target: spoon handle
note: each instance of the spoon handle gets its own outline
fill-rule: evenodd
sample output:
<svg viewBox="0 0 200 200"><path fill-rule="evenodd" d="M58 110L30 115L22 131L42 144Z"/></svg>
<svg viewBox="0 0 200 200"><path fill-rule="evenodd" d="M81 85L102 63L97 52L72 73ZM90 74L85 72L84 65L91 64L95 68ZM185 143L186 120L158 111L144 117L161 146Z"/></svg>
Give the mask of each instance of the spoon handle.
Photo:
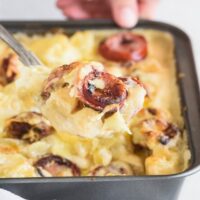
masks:
<svg viewBox="0 0 200 200"><path fill-rule="evenodd" d="M27 50L13 37L11 33L9 33L1 24L0 27L0 38L6 43L17 53L22 63L27 66L40 65L42 64L40 60L31 52Z"/></svg>

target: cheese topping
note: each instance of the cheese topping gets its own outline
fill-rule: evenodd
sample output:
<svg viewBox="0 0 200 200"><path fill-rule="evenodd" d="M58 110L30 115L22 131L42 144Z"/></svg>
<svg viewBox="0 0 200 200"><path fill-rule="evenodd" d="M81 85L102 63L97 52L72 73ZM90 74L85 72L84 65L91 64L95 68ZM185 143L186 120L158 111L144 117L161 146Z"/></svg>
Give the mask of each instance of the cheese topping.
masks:
<svg viewBox="0 0 200 200"><path fill-rule="evenodd" d="M107 60L98 53L98 46L104 39L117 32L105 30L101 31L81 31L69 36L59 33L29 36L21 33L14 35L18 40L37 55L46 66L25 67L17 61L17 74L11 82L0 85L0 177L16 177L61 176L72 176L76 175L87 176L148 175L172 174L187 170L190 158L190 152L187 145L187 135L184 129L184 122L181 113L179 96L175 73L174 44L172 36L168 33L152 30L135 29L134 32L144 37L147 42L147 55L144 59L137 62L115 62ZM94 70L109 73L122 81L128 94L122 105L114 104L108 105L102 110L96 110L78 99L78 92L81 86L80 82L90 73ZM41 114L51 125L56 131L31 143L19 138L10 137L6 130L7 124L11 122L13 118L27 112L36 112ZM84 67L75 68L62 76L62 78L54 79L45 100L40 96L46 81L52 71L63 65L68 65L75 61L85 63ZM87 83L93 87L90 92L104 91L108 84L102 78L94 78ZM13 53L4 43L0 43L0 68L3 60ZM41 134L43 123L36 120L31 130ZM144 85L142 86L128 77L136 77ZM22 126L24 134L30 127L24 122L26 126ZM20 128L16 124L11 128L14 132ZM108 112L113 110L116 112Z"/></svg>

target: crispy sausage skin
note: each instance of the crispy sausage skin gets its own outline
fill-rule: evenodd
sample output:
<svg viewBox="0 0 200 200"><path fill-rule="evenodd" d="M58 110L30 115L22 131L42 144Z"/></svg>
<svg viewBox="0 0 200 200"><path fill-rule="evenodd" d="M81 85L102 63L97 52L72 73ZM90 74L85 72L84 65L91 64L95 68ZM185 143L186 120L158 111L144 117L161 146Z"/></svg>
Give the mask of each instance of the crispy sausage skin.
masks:
<svg viewBox="0 0 200 200"><path fill-rule="evenodd" d="M52 155L47 155L41 158L34 163L36 164L34 164L40 176L46 177L47 176L53 176L57 177L64 176L80 176L80 169L74 163L67 159L57 155L54 155L50 154Z"/></svg>
<svg viewBox="0 0 200 200"><path fill-rule="evenodd" d="M110 36L100 43L99 47L99 51L102 56L107 59L113 61L121 62L134 61L139 61L145 58L147 54L147 43L144 37L140 35L129 32L121 32L123 33L118 33Z"/></svg>
<svg viewBox="0 0 200 200"><path fill-rule="evenodd" d="M53 133L54 132L54 128L51 126L49 121L43 117L40 113L34 112L25 112L27 113L22 113L9 119L6 124L5 131L8 135L9 137L21 139L27 141L28 143L32 143L37 141Z"/></svg>

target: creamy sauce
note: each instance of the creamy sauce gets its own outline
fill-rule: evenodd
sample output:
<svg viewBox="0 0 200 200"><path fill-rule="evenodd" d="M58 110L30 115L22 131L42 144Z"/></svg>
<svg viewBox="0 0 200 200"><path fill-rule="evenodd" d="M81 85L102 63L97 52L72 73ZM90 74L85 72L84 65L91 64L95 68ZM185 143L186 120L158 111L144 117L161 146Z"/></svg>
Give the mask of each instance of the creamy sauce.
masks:
<svg viewBox="0 0 200 200"><path fill-rule="evenodd" d="M16 34L16 38L37 55L47 67L43 66L35 66L30 69L19 64L19 75L15 81L0 89L0 103L1 107L0 112L0 177L35 177L39 176L33 165L36 160L46 154L54 154L67 158L76 164L81 170L81 175L86 176L91 174L91 170L99 166L103 166L109 169L113 162L122 162L134 171L129 174L136 175L150 175L171 174L183 171L187 168L190 157L190 153L187 146L187 138L184 130L183 136L179 135L168 144L164 145L157 142L154 137L149 138L142 134L133 134L138 131L140 133L143 131L142 126L138 125L142 119L146 119L146 114L137 115L128 123L132 107L137 107L138 103L144 94L144 92L137 89L131 92L129 98L130 102L124 105L126 111L122 114L118 112L104 120L99 117L99 113L90 108L86 107L71 115L69 115L77 104L75 90L67 91L72 88L67 88L61 89L52 94L50 99L44 105L40 97L41 89L44 81L48 76L52 69L61 65L70 63L77 60L85 60L89 61L93 60L101 62L106 66L106 70L111 73L118 76L131 75L138 76L145 85L150 97L145 100L144 109L152 107L162 112L162 119L175 123L182 131L184 124L181 114L179 95L176 83L175 72L174 45L172 36L168 33L151 30L133 30L145 37L148 43L148 55L146 59L134 64L129 68L121 67L121 63L117 63L106 60L98 54L98 45L102 39L114 33L114 31L88 31L78 32L70 37L62 34L48 34L44 36L40 36L36 35L31 37L20 33ZM48 136L37 142L31 144L15 139L8 139L4 129L6 120L11 117L25 111L35 111L42 112L57 130L55 134ZM12 51L5 45L1 42L0 47L0 61ZM97 88L103 89L105 84L97 79L92 82ZM65 79L71 84L74 80L74 73L72 73ZM142 150L137 150L137 144L141 144L145 146ZM89 138L80 137L78 133L85 135L91 134ZM91 69L89 65L88 70L83 71L83 75ZM76 131L77 135L68 134ZM102 130L107 133L102 136ZM107 175L116 175L111 173Z"/></svg>

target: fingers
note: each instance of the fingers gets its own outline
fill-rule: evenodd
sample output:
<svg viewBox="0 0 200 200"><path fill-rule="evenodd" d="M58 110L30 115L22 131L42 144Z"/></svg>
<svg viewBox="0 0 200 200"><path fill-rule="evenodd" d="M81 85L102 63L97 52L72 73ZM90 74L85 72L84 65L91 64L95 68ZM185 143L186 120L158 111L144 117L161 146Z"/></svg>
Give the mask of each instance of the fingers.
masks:
<svg viewBox="0 0 200 200"><path fill-rule="evenodd" d="M73 0L57 0L56 4L58 8L62 9L67 6L73 3Z"/></svg>
<svg viewBox="0 0 200 200"><path fill-rule="evenodd" d="M70 17L68 18L76 19L99 18L108 18L113 17L114 21L120 26L130 28L128 27L133 27L137 22L139 17L142 18L150 18L150 19L154 16L154 12L157 4L158 4L159 0L57 0L57 7L61 9L64 15Z"/></svg>
<svg viewBox="0 0 200 200"><path fill-rule="evenodd" d="M108 0L110 1L111 9L113 17L113 18L118 25L124 27L128 28L133 26L137 23L138 19L138 9L137 0Z"/></svg>
<svg viewBox="0 0 200 200"><path fill-rule="evenodd" d="M82 0L81 2L82 8L88 12L90 14L91 18L111 18L110 12L110 8L107 0Z"/></svg>
<svg viewBox="0 0 200 200"><path fill-rule="evenodd" d="M79 0L73 1L75 0L58 0L57 3L57 7L61 9L64 15L72 19L85 19L90 18L90 16L88 12L82 8L81 1Z"/></svg>
<svg viewBox="0 0 200 200"><path fill-rule="evenodd" d="M154 17L155 11L156 8L159 1L160 0L139 0L138 3L139 3L138 8L139 6L139 12L140 18L148 19L152 19Z"/></svg>
<svg viewBox="0 0 200 200"><path fill-rule="evenodd" d="M57 7L61 9L64 15L72 19L78 19L97 18L111 18L110 8L107 0L57 0Z"/></svg>
<svg viewBox="0 0 200 200"><path fill-rule="evenodd" d="M65 7L64 11L63 9L63 13L66 17L67 16L72 19L86 19L90 18L89 12L88 14L83 8L82 10L82 7L80 5L76 4L73 5Z"/></svg>

